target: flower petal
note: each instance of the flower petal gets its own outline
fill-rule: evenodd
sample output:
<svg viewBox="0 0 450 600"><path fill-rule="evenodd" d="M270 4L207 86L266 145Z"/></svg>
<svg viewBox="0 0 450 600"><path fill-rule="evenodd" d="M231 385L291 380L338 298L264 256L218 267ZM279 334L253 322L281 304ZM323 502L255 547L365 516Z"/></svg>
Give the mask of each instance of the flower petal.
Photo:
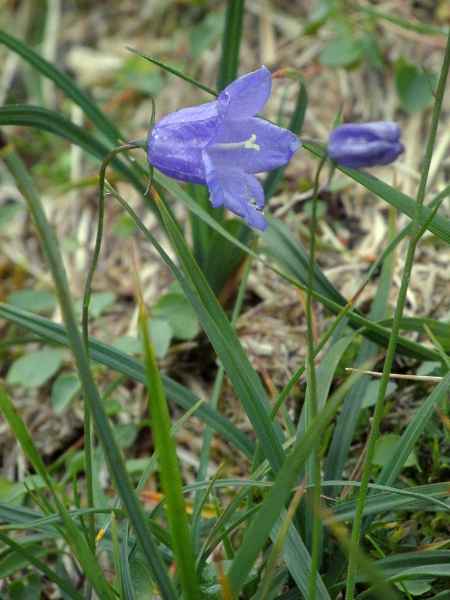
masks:
<svg viewBox="0 0 450 600"><path fill-rule="evenodd" d="M377 139L391 142L395 142L399 141L401 135L401 131L397 123L380 121L381 122L355 123L349 123L339 126L330 133L330 140L338 139L342 140L352 138L356 139L367 138L369 141Z"/></svg>
<svg viewBox="0 0 450 600"><path fill-rule="evenodd" d="M268 227L268 223L264 218L262 212L265 202L263 189L261 183L255 177L240 170L235 170L231 175L227 167L217 166L207 154L204 158L205 162L206 178L211 195L211 200L213 207L217 207L223 204L232 212L239 216L245 218L250 225L263 231Z"/></svg>
<svg viewBox="0 0 450 600"><path fill-rule="evenodd" d="M392 163L404 151L404 147L400 141L401 129L393 122L372 122L370 123L358 123L341 125L330 133L328 147L328 154L334 161L342 166L356 169Z"/></svg>
<svg viewBox="0 0 450 600"><path fill-rule="evenodd" d="M221 103L227 94L230 99L228 110L228 118L237 119L242 119L252 117L263 109L270 95L272 82L269 70L264 65L258 70L248 74L237 79L223 90L220 95L218 101L218 107L219 113Z"/></svg>
<svg viewBox="0 0 450 600"><path fill-rule="evenodd" d="M163 118L150 131L148 143L148 157L150 164L165 174L173 178L194 183L206 184L202 155L202 150L216 135L222 119L217 112L217 102L212 102L204 105L184 109Z"/></svg>
<svg viewBox="0 0 450 600"><path fill-rule="evenodd" d="M290 132L261 119L252 118L239 121L225 119L219 134L204 150L203 155L208 154L215 163L219 162L225 168L242 170L248 173L261 173L285 165L301 145L296 136ZM243 144L251 139L254 142L248 147L235 148L235 144Z"/></svg>
<svg viewBox="0 0 450 600"><path fill-rule="evenodd" d="M329 151L330 157L337 163L342 166L355 169L371 167L379 165L385 165L394 161L404 150L404 146L399 142L394 143L383 141L375 141L373 142L350 146L343 145L338 149Z"/></svg>

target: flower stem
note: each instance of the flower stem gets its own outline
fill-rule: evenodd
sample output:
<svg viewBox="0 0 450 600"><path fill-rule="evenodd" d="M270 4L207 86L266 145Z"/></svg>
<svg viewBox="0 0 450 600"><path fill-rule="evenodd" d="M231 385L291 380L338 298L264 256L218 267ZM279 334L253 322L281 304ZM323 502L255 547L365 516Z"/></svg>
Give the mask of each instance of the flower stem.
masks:
<svg viewBox="0 0 450 600"><path fill-rule="evenodd" d="M419 219L423 204L429 169L438 126L450 63L450 32L449 32L445 54L435 98L435 101L430 128L418 190L415 210L411 225L409 241L402 279L392 326L391 334L387 350L384 367L367 446L367 450L352 532L347 581L346 600L354 600L356 572L363 512L371 473L372 461L379 428L383 412L384 400L390 373L394 358L404 306L414 260L415 251L419 237L420 225Z"/></svg>
<svg viewBox="0 0 450 600"><path fill-rule="evenodd" d="M313 297L315 250L315 233L317 222L317 199L320 173L326 161L326 153L319 163L315 178L312 202L312 210L310 222L310 245L307 292L306 307L307 331L307 373L309 373L308 384L310 407L309 413L311 423L317 417L316 377L315 370L315 350L313 309L312 307ZM315 598L316 584L320 544L320 446L314 448L313 467L313 487L307 494L309 505L312 510L313 523L312 530L311 564L311 573L309 593L309 598Z"/></svg>
<svg viewBox="0 0 450 600"><path fill-rule="evenodd" d="M104 210L105 180L106 170L111 160L119 153L125 151L132 149L146 147L146 140L140 140L119 147L110 152L104 160L101 166L99 174L99 196L98 219L96 240L93 257L89 270L86 282L83 300L82 321L82 332L86 353L89 353L88 340L89 335L88 326L88 314L92 282L98 261L101 246L103 230ZM93 476L92 469L92 437L91 414L89 404L85 401L84 408L84 439L85 461L85 470L87 490L87 500L88 508L94 508ZM89 538L92 548L95 549L95 516L93 512L88 515L89 534Z"/></svg>

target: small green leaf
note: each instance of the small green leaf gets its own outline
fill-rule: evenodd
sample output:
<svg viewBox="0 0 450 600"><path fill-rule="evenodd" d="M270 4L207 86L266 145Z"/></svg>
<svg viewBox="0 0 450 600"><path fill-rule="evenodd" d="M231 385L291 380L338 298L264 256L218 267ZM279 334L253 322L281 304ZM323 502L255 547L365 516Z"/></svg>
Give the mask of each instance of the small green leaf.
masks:
<svg viewBox="0 0 450 600"><path fill-rule="evenodd" d="M224 13L219 13L209 12L204 20L200 23L191 27L189 34L189 46L194 59L198 59L204 51L210 47L214 43L219 40L222 35L224 24Z"/></svg>
<svg viewBox="0 0 450 600"><path fill-rule="evenodd" d="M346 24L340 23L335 25L336 38L329 43L321 53L319 57L319 61L323 66L332 67L348 67L352 66L360 60L361 56L360 48L353 34L352 29Z"/></svg>
<svg viewBox="0 0 450 600"><path fill-rule="evenodd" d="M194 310L191 306L184 293L173 293L169 292L159 298L152 310L152 314L158 319L166 320L169 324L172 330L174 337L184 340L190 340L197 336L200 330L198 320Z"/></svg>
<svg viewBox="0 0 450 600"><path fill-rule="evenodd" d="M173 334L172 328L167 320L163 319L152 318L152 319L148 321L148 330L151 343L152 344L154 353L157 358L163 358L167 353L168 349L169 349Z"/></svg>
<svg viewBox="0 0 450 600"><path fill-rule="evenodd" d="M364 32L361 37L357 40L361 51L364 57L371 66L380 70L383 66L383 58L376 38L372 34L368 32Z"/></svg>
<svg viewBox="0 0 450 600"><path fill-rule="evenodd" d="M134 222L129 215L125 214L121 214L113 229L113 232L116 237L122 239L127 239L131 237L136 230L136 226Z"/></svg>
<svg viewBox="0 0 450 600"><path fill-rule="evenodd" d="M399 440L400 440L400 436L395 434L389 434L377 440L373 460L373 464L383 468L391 458L393 453L395 450ZM403 466L407 467L418 466L417 458L413 450L406 460Z"/></svg>
<svg viewBox="0 0 450 600"><path fill-rule="evenodd" d="M0 580L12 575L29 566L29 562L28 559L18 552L14 550L7 553L0 561ZM50 550L41 544L33 543L23 543L23 547L27 549L28 552L32 552L35 557L39 558L50 552Z"/></svg>
<svg viewBox="0 0 450 600"><path fill-rule="evenodd" d="M422 66L408 64L403 58L397 62L395 69L395 80L397 93L401 103L404 108L411 112L424 110L433 96L433 91L436 87L437 82L437 78L435 74L429 71L425 71Z"/></svg>
<svg viewBox="0 0 450 600"><path fill-rule="evenodd" d="M142 351L142 346L138 339L132 336L128 335L123 335L115 339L112 345L116 349L131 355L136 355L140 356Z"/></svg>
<svg viewBox="0 0 450 600"><path fill-rule="evenodd" d="M132 560L129 565L132 585L135 597L135 600L147 600L153 597L153 582L150 573L144 564L138 560Z"/></svg>
<svg viewBox="0 0 450 600"><path fill-rule="evenodd" d="M362 404L362 408L367 408L375 405L377 400L379 387L380 387L380 379L375 379L370 382L367 388ZM393 382L389 380L385 396L386 397L393 393L397 389L397 385Z"/></svg>
<svg viewBox="0 0 450 600"><path fill-rule="evenodd" d="M319 0L319 2L314 5L307 18L304 32L307 36L316 32L320 27L328 18L332 10L334 4L336 3L335 0Z"/></svg>
<svg viewBox="0 0 450 600"><path fill-rule="evenodd" d="M13 363L8 372L6 379L7 383L13 385L21 385L28 388L40 387L56 374L61 365L62 359L62 355L60 351L56 349L45 349L22 356Z"/></svg>
<svg viewBox="0 0 450 600"><path fill-rule="evenodd" d="M100 292L96 293L92 293L90 297L89 310L89 315L95 318L99 318L103 312L114 304L117 298L116 294L112 292ZM75 308L76 312L80 315L82 314L82 301L80 300L75 303Z"/></svg>
<svg viewBox="0 0 450 600"><path fill-rule="evenodd" d="M15 486L15 484L9 480L3 477L0 477L0 501L5 501L11 491Z"/></svg>
<svg viewBox="0 0 450 600"><path fill-rule="evenodd" d="M411 596L421 596L432 589L430 584L435 580L431 579L424 579L422 580L407 580L402 582L402 585L398 582L394 582L394 584L400 591L404 591L405 587Z"/></svg>
<svg viewBox="0 0 450 600"><path fill-rule="evenodd" d="M73 374L62 374L57 377L52 387L51 398L52 409L57 413L61 412L67 408L81 389L81 384L79 378Z"/></svg>
<svg viewBox="0 0 450 600"><path fill-rule="evenodd" d="M21 579L15 580L9 585L8 589L10 600L40 600L41 596L41 585L39 577L37 574L32 572L26 575L25 580Z"/></svg>
<svg viewBox="0 0 450 600"><path fill-rule="evenodd" d="M57 300L56 295L52 292L41 290L21 290L23 291L13 292L8 295L8 303L20 309L35 313L40 313L52 310L57 306Z"/></svg>

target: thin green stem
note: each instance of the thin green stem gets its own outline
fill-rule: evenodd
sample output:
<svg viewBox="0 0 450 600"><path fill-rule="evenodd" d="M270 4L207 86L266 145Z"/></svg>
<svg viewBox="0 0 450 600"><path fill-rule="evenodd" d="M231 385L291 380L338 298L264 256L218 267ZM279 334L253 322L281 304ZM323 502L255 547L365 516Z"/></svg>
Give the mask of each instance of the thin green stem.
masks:
<svg viewBox="0 0 450 600"><path fill-rule="evenodd" d="M326 154L320 161L315 177L310 224L310 247L306 307L307 333L307 342L308 354L307 358L309 379L308 383L310 406L310 422L315 421L317 414L317 403L315 361L315 342L314 338L313 299L315 255L315 232L317 224L317 198L320 173L326 161ZM321 526L320 517L320 445L314 449L313 466L313 488L307 492L307 499L313 514L311 561L311 573L309 593L310 599L315 597L318 563L319 559Z"/></svg>
<svg viewBox="0 0 450 600"><path fill-rule="evenodd" d="M388 345L385 362L368 442L366 458L364 465L352 533L347 582L346 600L354 600L357 563L363 512L371 473L372 461L379 428L383 412L384 400L395 353L404 306L414 260L415 252L419 237L420 225L419 221L424 199L427 181L442 105L450 63L450 31L449 33L441 73L436 93L434 106L428 139L418 190L414 215L412 220L405 265L392 326L391 336Z"/></svg>
<svg viewBox="0 0 450 600"><path fill-rule="evenodd" d="M82 321L82 332L86 353L88 353L89 322L88 315L92 282L99 257L101 247L103 231L105 184L106 169L111 161L118 153L132 149L145 147L142 141L128 143L119 147L110 152L102 163L99 175L99 196L98 219L96 240L93 257L89 270L86 282L83 300ZM84 442L85 464L85 471L87 491L87 503L89 508L94 507L93 473L92 464L92 432L91 413L89 405L86 401L84 407ZM89 542L94 550L96 537L95 530L95 514L91 512L88 516ZM86 591L86 599L89 600L90 596L90 592L88 588Z"/></svg>

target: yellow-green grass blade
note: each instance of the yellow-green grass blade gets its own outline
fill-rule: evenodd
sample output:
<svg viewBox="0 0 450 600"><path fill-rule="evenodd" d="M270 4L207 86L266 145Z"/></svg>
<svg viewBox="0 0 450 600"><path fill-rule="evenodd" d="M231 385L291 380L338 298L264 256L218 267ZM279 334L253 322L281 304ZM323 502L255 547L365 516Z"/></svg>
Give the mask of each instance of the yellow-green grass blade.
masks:
<svg viewBox="0 0 450 600"><path fill-rule="evenodd" d="M171 421L158 366L148 334L148 321L142 298L139 298L139 306L144 362L150 416L155 443L155 448L158 453L159 474L166 502L166 511L175 559L177 566L177 571L184 597L188 600L200 600L200 591L194 564L194 553L189 531L185 500L182 491L181 473L177 457L175 443L171 433Z"/></svg>

